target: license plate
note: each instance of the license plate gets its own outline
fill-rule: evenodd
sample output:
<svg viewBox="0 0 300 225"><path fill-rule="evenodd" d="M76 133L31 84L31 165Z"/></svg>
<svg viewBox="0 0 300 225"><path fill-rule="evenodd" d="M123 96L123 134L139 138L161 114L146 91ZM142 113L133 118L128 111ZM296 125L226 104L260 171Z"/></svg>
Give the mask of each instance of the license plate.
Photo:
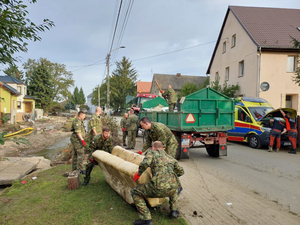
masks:
<svg viewBox="0 0 300 225"><path fill-rule="evenodd" d="M283 145L286 146L290 146L292 144L289 142L284 142Z"/></svg>
<svg viewBox="0 0 300 225"><path fill-rule="evenodd" d="M182 146L189 146L190 144L190 139L182 139Z"/></svg>

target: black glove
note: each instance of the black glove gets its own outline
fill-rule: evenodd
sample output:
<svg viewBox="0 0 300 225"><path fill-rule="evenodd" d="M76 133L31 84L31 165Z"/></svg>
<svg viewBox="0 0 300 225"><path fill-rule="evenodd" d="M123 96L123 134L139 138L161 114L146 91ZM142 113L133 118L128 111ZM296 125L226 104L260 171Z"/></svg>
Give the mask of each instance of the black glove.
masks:
<svg viewBox="0 0 300 225"><path fill-rule="evenodd" d="M98 165L98 162L92 158L90 160L94 165Z"/></svg>

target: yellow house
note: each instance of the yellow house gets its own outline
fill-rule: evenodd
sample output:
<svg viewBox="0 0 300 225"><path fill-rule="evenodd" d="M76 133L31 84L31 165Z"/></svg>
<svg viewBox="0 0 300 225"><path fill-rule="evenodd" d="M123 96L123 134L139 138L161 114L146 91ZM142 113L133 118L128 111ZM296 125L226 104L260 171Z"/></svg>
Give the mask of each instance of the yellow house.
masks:
<svg viewBox="0 0 300 225"><path fill-rule="evenodd" d="M0 83L1 88L0 89L1 103L1 112L5 113L6 114L10 114L11 112L11 110L16 109L17 105L17 96L18 96L21 94L18 92L13 88L9 86L4 83L2 83L2 86Z"/></svg>
<svg viewBox="0 0 300 225"><path fill-rule="evenodd" d="M27 85L15 78L10 76L0 76L0 82L2 82L3 86L1 89L1 98L4 98L4 101L1 102L1 112L8 113L12 113L12 109L16 110L17 117L17 121L21 121L24 113L31 113L34 111L35 107L35 99L37 98L27 95Z"/></svg>
<svg viewBox="0 0 300 225"><path fill-rule="evenodd" d="M300 9L272 8L251 7L229 6L225 16L213 54L207 72L210 76L210 80L215 81L218 77L221 85L225 82L232 85L239 84L240 88L236 96L258 97L263 98L269 102L274 108L285 107L291 107L298 111L300 108L300 87L293 80L296 68L299 67L298 58L298 50L294 48L291 36L300 40Z"/></svg>

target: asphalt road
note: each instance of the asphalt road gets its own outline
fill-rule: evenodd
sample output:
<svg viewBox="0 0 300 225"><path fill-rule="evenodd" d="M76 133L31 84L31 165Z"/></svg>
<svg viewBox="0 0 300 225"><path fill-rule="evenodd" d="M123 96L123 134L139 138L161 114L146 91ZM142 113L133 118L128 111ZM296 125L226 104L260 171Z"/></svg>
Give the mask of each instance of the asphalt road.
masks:
<svg viewBox="0 0 300 225"><path fill-rule="evenodd" d="M209 174L227 183L232 184L242 190L247 191L251 191L279 204L283 206L284 210L300 215L300 154L295 155L287 154L288 150L283 150L279 152L267 152L267 149L251 149L247 144L230 142L228 144L228 156L217 158L208 157L205 148L191 149L191 158L200 170Z"/></svg>

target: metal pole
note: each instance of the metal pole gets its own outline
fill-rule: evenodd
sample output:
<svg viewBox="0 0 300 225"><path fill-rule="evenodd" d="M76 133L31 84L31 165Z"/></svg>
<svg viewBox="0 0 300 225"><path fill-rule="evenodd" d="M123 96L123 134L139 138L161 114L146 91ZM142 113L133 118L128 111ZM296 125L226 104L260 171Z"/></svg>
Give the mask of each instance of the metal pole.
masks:
<svg viewBox="0 0 300 225"><path fill-rule="evenodd" d="M100 85L98 85L98 105L100 108Z"/></svg>
<svg viewBox="0 0 300 225"><path fill-rule="evenodd" d="M109 74L109 65L110 53L108 53L107 56L107 105L106 110L107 108L106 112L107 110L108 115L111 115L109 114L110 104L110 94L109 96L110 89Z"/></svg>

